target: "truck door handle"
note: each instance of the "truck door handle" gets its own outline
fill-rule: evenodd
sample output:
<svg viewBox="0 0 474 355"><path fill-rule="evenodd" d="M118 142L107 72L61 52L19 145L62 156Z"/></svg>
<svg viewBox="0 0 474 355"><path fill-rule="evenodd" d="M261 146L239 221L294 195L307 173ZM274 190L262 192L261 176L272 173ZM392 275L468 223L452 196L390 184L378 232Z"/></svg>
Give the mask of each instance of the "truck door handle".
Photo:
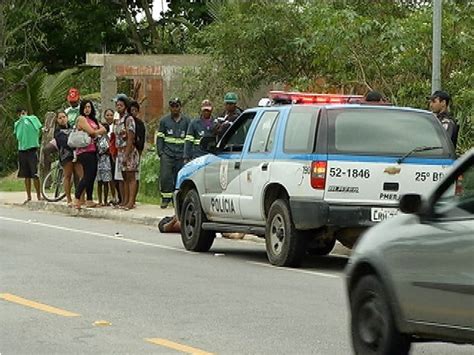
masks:
<svg viewBox="0 0 474 355"><path fill-rule="evenodd" d="M234 167L234 169L240 169L240 167L241 163L239 162L235 162Z"/></svg>
<svg viewBox="0 0 474 355"><path fill-rule="evenodd" d="M261 170L263 171L267 171L268 169L268 163L266 162L261 165Z"/></svg>

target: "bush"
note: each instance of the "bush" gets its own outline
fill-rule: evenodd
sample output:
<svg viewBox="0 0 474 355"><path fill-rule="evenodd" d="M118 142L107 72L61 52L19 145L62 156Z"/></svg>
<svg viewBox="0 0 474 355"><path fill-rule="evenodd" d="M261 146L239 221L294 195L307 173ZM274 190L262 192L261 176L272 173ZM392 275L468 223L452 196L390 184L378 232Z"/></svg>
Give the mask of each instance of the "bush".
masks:
<svg viewBox="0 0 474 355"><path fill-rule="evenodd" d="M140 176L140 180L139 199L143 202L153 202L157 203L161 200L160 193L159 179L160 173L160 162L157 156L156 151L152 145L149 149L144 152L141 159Z"/></svg>

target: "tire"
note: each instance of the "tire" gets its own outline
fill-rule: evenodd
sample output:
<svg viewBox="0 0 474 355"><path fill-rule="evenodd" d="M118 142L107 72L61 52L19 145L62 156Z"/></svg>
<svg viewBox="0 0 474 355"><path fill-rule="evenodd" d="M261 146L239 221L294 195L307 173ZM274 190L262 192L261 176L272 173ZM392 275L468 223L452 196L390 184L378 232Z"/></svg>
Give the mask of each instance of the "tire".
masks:
<svg viewBox="0 0 474 355"><path fill-rule="evenodd" d="M57 165L51 169L51 170L46 176L43 181L41 185L41 193L44 199L50 202L57 202L63 199L66 195L64 190L63 177L64 171Z"/></svg>
<svg viewBox="0 0 474 355"><path fill-rule="evenodd" d="M287 202L281 198L273 202L269 210L266 226L266 231L265 236L267 257L270 263L277 266L291 266L296 267L300 265L305 253L308 238L304 233L297 230L292 222L291 215Z"/></svg>
<svg viewBox="0 0 474 355"><path fill-rule="evenodd" d="M196 190L192 189L187 192L182 205L180 218L181 226L181 234L183 245L187 250L199 252L207 252L211 247L215 238L215 232L202 229L202 223L207 221L206 217L202 209L199 196Z"/></svg>
<svg viewBox="0 0 474 355"><path fill-rule="evenodd" d="M396 326L390 305L382 284L375 276L369 275L361 278L355 287L351 294L351 332L353 345L355 354L366 355L404 355L409 353L411 344L409 337L400 333Z"/></svg>
<svg viewBox="0 0 474 355"><path fill-rule="evenodd" d="M316 256L324 256L329 254L334 248L336 242L336 238L333 238L329 240L328 239L322 240L324 239L317 239L311 242L311 246L307 248L307 252L309 255Z"/></svg>

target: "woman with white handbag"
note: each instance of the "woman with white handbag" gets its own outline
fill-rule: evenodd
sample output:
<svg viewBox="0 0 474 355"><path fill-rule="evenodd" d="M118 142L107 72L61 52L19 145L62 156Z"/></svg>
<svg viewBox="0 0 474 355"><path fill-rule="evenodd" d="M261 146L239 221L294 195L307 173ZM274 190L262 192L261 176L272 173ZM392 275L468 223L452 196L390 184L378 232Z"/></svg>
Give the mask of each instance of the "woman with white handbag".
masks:
<svg viewBox="0 0 474 355"><path fill-rule="evenodd" d="M93 104L90 100L83 100L80 105L80 115L76 122L76 130L87 133L91 138L90 143L85 146L76 148L77 161L83 166L83 176L79 182L75 194L75 208L81 208L81 204L80 199L83 192L86 191L86 207L96 207L97 205L93 200L93 195L94 183L97 173L97 150L95 140L95 138L106 133L106 129L98 122Z"/></svg>

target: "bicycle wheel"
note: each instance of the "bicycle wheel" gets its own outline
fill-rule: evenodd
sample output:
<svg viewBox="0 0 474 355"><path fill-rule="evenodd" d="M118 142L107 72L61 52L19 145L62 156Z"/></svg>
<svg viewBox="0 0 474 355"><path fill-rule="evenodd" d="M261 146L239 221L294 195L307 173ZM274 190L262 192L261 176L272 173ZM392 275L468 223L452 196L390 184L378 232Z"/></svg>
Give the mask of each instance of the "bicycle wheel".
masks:
<svg viewBox="0 0 474 355"><path fill-rule="evenodd" d="M62 200L65 196L63 181L63 169L58 163L55 167L54 165L51 170L46 176L42 183L41 189L42 195L44 199L50 202L56 202Z"/></svg>

